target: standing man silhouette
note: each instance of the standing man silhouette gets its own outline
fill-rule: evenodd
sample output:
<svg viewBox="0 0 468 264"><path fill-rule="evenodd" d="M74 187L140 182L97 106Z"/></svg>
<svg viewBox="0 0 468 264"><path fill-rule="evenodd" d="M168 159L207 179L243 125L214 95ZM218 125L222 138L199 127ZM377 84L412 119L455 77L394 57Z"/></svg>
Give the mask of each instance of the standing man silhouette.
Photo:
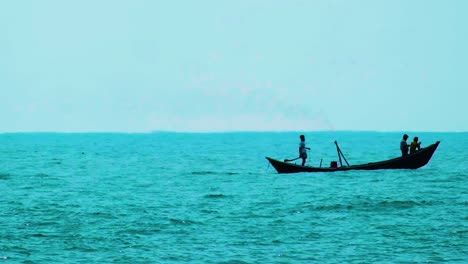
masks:
<svg viewBox="0 0 468 264"><path fill-rule="evenodd" d="M403 138L400 143L400 149L402 153L402 155L403 157L408 155L408 150L409 146L406 141L408 139L408 135L404 133Z"/></svg>
<svg viewBox="0 0 468 264"><path fill-rule="evenodd" d="M299 157L302 158L302 166L304 166L307 158L307 150L310 150L310 148L306 147L305 141L305 137L304 135L300 135L300 140L301 140L299 144Z"/></svg>

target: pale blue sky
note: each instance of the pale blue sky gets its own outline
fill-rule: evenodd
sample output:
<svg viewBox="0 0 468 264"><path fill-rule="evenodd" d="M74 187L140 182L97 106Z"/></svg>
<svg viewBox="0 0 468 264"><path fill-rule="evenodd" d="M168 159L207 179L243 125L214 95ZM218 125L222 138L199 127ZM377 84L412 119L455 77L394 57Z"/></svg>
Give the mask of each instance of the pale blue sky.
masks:
<svg viewBox="0 0 468 264"><path fill-rule="evenodd" d="M427 131L468 131L468 1L389 0L265 1L253 0L219 1L82 0L78 1L48 0L34 1L0 1L0 132L31 131L105 131L144 132L156 130L196 131L267 130L330 130Z"/></svg>

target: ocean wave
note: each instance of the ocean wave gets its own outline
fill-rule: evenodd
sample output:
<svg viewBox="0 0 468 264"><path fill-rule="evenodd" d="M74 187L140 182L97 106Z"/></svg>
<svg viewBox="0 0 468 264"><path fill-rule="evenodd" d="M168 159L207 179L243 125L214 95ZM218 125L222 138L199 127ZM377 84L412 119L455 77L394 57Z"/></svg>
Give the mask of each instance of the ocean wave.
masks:
<svg viewBox="0 0 468 264"><path fill-rule="evenodd" d="M222 198L226 198L229 196L222 194L208 194L203 196L205 198L217 199Z"/></svg>
<svg viewBox="0 0 468 264"><path fill-rule="evenodd" d="M162 231L158 228L129 228L131 229L123 230L122 230L116 233L121 234L126 234L139 235L146 236L153 235Z"/></svg>
<svg viewBox="0 0 468 264"><path fill-rule="evenodd" d="M241 260L227 260L229 261L220 262L220 264L247 264L250 262L246 262Z"/></svg>
<svg viewBox="0 0 468 264"><path fill-rule="evenodd" d="M216 172L210 171L194 171L190 173L193 175L208 175L217 174Z"/></svg>
<svg viewBox="0 0 468 264"><path fill-rule="evenodd" d="M383 201L376 204L375 207L380 208L388 208L403 209L407 209L415 207L422 205L424 205L425 202L419 202L408 200L410 201L402 201L397 200L393 201Z"/></svg>
<svg viewBox="0 0 468 264"><path fill-rule="evenodd" d="M195 221L183 219L169 218L169 222L174 225L182 225L186 226L200 224L200 223Z"/></svg>
<svg viewBox="0 0 468 264"><path fill-rule="evenodd" d="M214 214L219 212L216 210L207 209L203 209L202 208L201 213L208 214Z"/></svg>
<svg viewBox="0 0 468 264"><path fill-rule="evenodd" d="M193 171L189 174L196 175L238 175L242 173L234 172L223 172L207 171Z"/></svg>
<svg viewBox="0 0 468 264"><path fill-rule="evenodd" d="M0 172L0 180L6 180L10 178L11 174L7 173Z"/></svg>
<svg viewBox="0 0 468 264"><path fill-rule="evenodd" d="M119 218L110 213L106 212L99 212L95 211L97 212L92 212L88 214L88 216L93 217L107 219L114 219Z"/></svg>
<svg viewBox="0 0 468 264"><path fill-rule="evenodd" d="M330 204L332 205L327 205L315 206L313 209L320 211L337 211L347 209L352 209L353 207L352 205L338 204Z"/></svg>
<svg viewBox="0 0 468 264"><path fill-rule="evenodd" d="M377 210L400 209L410 209L415 207L428 206L438 205L439 203L431 201L424 201L426 200L421 201L403 200L389 200L391 201L369 202L364 202L345 204L339 204L322 205L313 207L314 210L323 211L331 211L352 210L356 210L373 211Z"/></svg>
<svg viewBox="0 0 468 264"><path fill-rule="evenodd" d="M459 230L452 232L457 235L459 235L466 236L464 235L468 234L468 230Z"/></svg>

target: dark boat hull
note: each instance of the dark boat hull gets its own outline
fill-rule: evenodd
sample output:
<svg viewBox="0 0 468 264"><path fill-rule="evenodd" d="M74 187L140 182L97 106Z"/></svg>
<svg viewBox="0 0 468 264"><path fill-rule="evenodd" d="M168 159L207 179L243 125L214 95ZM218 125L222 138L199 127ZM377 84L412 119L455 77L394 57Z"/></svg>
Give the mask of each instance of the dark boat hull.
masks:
<svg viewBox="0 0 468 264"><path fill-rule="evenodd" d="M345 166L336 168L320 167L302 166L280 161L269 157L265 157L277 171L279 173L288 173L311 172L329 172L353 170L370 170L393 169L417 169L427 164L440 143L438 140L436 143L424 148L417 152L404 157L400 157L388 160L352 166Z"/></svg>

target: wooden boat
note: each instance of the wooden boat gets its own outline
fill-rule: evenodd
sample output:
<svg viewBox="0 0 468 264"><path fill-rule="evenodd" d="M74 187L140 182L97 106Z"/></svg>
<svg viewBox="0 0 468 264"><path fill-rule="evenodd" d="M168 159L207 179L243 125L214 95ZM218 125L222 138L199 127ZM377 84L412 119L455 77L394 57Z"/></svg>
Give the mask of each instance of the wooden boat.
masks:
<svg viewBox="0 0 468 264"><path fill-rule="evenodd" d="M355 170L370 170L393 169L417 169L427 164L436 150L440 142L439 141L427 147L421 149L415 153L402 157L398 157L393 159L382 161L350 166L341 151L336 141L335 141L341 166L331 167L323 167L303 166L281 161L269 157L265 157L277 171L279 173L288 173L311 172L329 172ZM348 166L343 166L341 156L345 161Z"/></svg>

